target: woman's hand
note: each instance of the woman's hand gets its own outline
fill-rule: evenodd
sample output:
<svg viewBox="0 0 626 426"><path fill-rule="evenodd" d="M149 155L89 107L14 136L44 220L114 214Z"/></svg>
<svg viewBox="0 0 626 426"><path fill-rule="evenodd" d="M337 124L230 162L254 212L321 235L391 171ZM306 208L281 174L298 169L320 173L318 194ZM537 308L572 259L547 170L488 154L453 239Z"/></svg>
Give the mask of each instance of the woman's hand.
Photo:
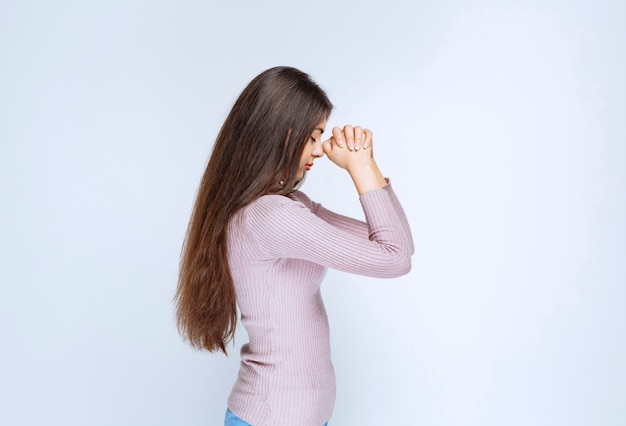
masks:
<svg viewBox="0 0 626 426"><path fill-rule="evenodd" d="M385 186L387 183L374 161L372 149L373 143L373 136L370 130L364 129L359 126L354 127L347 125L342 128L336 127L332 129L332 136L322 144L324 152L333 163L346 170L351 176L359 194Z"/></svg>
<svg viewBox="0 0 626 426"><path fill-rule="evenodd" d="M330 160L340 167L348 171L352 167L357 167L361 164L369 164L373 160L372 149L372 132L359 126L354 127L347 125L342 128L336 127L332 128L332 135L328 140L323 143L324 152Z"/></svg>
<svg viewBox="0 0 626 426"><path fill-rule="evenodd" d="M342 129L336 126L332 131L332 136L340 147L347 146L351 151L360 149L361 147L365 149L371 146L372 142L372 132L359 126L353 127L351 125L347 125Z"/></svg>

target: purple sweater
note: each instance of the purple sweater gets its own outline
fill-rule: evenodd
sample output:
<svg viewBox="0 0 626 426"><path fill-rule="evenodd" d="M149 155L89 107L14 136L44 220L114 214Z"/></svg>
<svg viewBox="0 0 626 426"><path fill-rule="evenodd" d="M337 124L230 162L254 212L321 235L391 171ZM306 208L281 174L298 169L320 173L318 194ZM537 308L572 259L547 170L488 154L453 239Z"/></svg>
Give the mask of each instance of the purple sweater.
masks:
<svg viewBox="0 0 626 426"><path fill-rule="evenodd" d="M320 292L320 285L328 268L372 277L389 278L406 274L410 270L413 245L408 222L391 185L360 195L366 223L336 214L311 201L304 193L297 191L288 196L272 195L263 196L238 212L231 222L228 235L229 261L242 321L250 340L242 348L239 376L229 397L228 406L238 416L254 426L321 426L331 418L335 400L335 378L330 352L328 319Z"/></svg>

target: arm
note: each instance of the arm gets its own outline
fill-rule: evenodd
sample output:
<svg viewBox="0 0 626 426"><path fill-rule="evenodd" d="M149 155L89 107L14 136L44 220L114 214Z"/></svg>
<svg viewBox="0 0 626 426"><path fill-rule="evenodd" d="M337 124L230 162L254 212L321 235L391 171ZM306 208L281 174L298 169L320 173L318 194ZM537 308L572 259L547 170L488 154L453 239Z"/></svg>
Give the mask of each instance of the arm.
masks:
<svg viewBox="0 0 626 426"><path fill-rule="evenodd" d="M401 208L394 205L394 196L373 158L371 147L372 141L371 132L347 127L343 129L333 128L333 137L323 143L324 151L335 164L348 171L358 192L366 219L367 233L352 232L332 224L333 217L328 221L317 215L319 207L302 194L295 197L299 202L280 196L267 196L256 207L262 207L262 212L248 212L251 228L260 232L254 238L262 249L264 259L291 258L302 259L347 272L376 277L393 277L405 274L411 269L410 257L413 251L408 224ZM353 149L345 148L355 144L355 139L359 142Z"/></svg>
<svg viewBox="0 0 626 426"><path fill-rule="evenodd" d="M306 194L300 191L296 191L289 196L304 204L306 207L318 217L332 225L339 228L361 237L368 238L369 234L367 223L363 221L343 215L339 214L327 209L321 204L311 200ZM405 236L410 247L411 255L414 251L414 247L410 227L402 206L387 178L387 184L384 188L388 193L392 204L403 226Z"/></svg>
<svg viewBox="0 0 626 426"><path fill-rule="evenodd" d="M392 187L389 183L384 189L389 193L390 199L393 206L397 214L401 221L404 232L405 237L410 248L410 253L413 254L414 252L414 245L412 235L408 221L403 208Z"/></svg>
<svg viewBox="0 0 626 426"><path fill-rule="evenodd" d="M403 233L412 255L414 248L410 228L406 216L396 195L380 171L374 159L372 147L373 143L373 136L370 130L347 125L342 129L337 127L333 128L331 137L323 143L324 152L332 162L349 172L359 194L363 194L374 189L383 188L388 192L391 202L402 225Z"/></svg>
<svg viewBox="0 0 626 426"><path fill-rule="evenodd" d="M319 218L336 227L363 238L368 238L369 234L367 223L363 221L343 215L339 214L327 209L320 204L311 200L307 195L300 191L297 191L291 194L292 197L301 202L313 213Z"/></svg>
<svg viewBox="0 0 626 426"><path fill-rule="evenodd" d="M248 232L253 234L255 245L259 247L259 255L265 260L290 258L305 260L338 270L367 276L383 278L395 277L408 273L411 267L410 254L399 218L391 203L389 195L384 189L371 190L359 198L367 221L369 235L360 236L334 226L317 216L302 203L280 196L267 196L246 210L244 216Z"/></svg>

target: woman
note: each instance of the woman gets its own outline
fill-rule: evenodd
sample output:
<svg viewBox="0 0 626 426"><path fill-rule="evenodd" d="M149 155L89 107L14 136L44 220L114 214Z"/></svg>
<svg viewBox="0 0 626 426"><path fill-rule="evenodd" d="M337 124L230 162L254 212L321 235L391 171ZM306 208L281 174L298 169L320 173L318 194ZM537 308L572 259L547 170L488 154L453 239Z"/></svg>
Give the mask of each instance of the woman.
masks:
<svg viewBox="0 0 626 426"><path fill-rule="evenodd" d="M320 285L327 267L373 277L394 277L408 273L413 247L408 222L392 189L377 167L372 154L372 132L358 127L333 128L330 139L321 141L332 106L324 92L304 72L288 67L277 67L265 71L253 79L238 98L219 133L199 188L182 253L176 300L178 328L193 346L210 351L224 351L234 334L239 306L242 322L249 335L249 343L242 346L240 373L229 397L225 425L283 426L323 426L331 418L335 398L335 378L330 356L328 320L320 293ZM325 154L334 163L348 172L360 197L366 222L345 217L326 210L297 189L316 160Z"/></svg>

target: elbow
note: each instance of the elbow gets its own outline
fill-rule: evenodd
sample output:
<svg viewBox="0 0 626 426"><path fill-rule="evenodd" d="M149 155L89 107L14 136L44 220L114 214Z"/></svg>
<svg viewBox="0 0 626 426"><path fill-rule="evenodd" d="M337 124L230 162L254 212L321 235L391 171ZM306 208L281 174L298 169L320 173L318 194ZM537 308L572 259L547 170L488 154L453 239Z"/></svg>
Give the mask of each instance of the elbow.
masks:
<svg viewBox="0 0 626 426"><path fill-rule="evenodd" d="M402 264L402 268L400 269L399 274L398 276L402 276L407 274L411 271L412 267L411 255L407 254Z"/></svg>
<svg viewBox="0 0 626 426"><path fill-rule="evenodd" d="M412 266L411 255L413 253L405 252L400 252L394 261L387 270L388 274L388 278L395 278L403 276L407 274L411 271Z"/></svg>

